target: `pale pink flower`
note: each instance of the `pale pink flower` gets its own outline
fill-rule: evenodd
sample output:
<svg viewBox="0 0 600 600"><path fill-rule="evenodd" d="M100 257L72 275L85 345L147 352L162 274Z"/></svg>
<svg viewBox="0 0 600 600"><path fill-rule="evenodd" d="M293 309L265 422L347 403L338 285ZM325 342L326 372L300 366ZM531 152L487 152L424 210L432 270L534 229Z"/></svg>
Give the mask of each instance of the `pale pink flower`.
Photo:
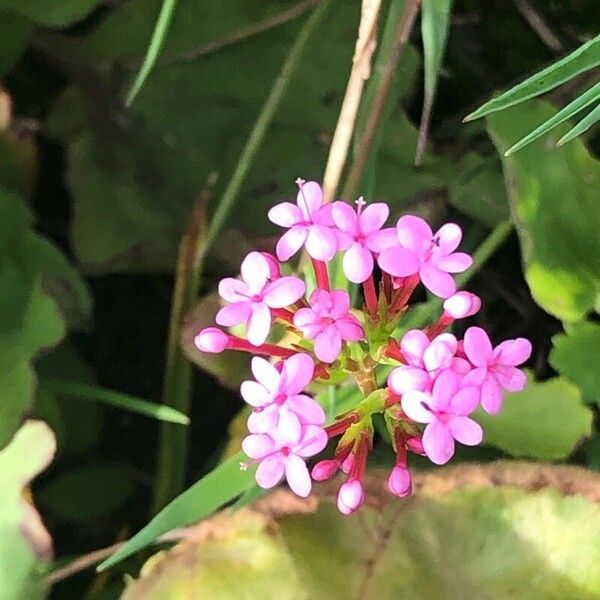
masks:
<svg viewBox="0 0 600 600"><path fill-rule="evenodd" d="M378 263L382 270L396 277L404 277L418 273L421 281L433 294L446 299L455 293L456 285L450 273L461 273L471 266L472 258L467 254L453 251L458 247L462 237L462 231L458 225L451 223L444 224L434 235L428 224L421 218L407 214L399 219L396 229L399 246L386 249L379 256Z"/></svg>
<svg viewBox="0 0 600 600"><path fill-rule="evenodd" d="M388 378L388 385L393 392L400 396L408 391L415 390L425 391L431 389L435 375L442 369L450 368L453 363L458 345L456 337L448 333L441 334L430 341L426 334L421 330L414 329L407 332L403 337L400 343L401 352L407 364L396 368L391 372Z"/></svg>
<svg viewBox="0 0 600 600"><path fill-rule="evenodd" d="M292 256L304 245L308 254L313 258L320 261L330 261L337 251L337 244L336 237L332 229L333 225L331 204L323 204L323 194L320 185L314 181L305 182L299 178L296 183L299 187L296 204L285 202L276 205L269 210L268 217L273 223L289 229L278 241L276 248L277 257L282 261L286 261Z"/></svg>
<svg viewBox="0 0 600 600"><path fill-rule="evenodd" d="M327 363L332 363L337 359L341 351L343 341L357 341L364 338L364 331L358 319L350 312L350 295L344 290L334 290L330 292L318 288L310 295L310 308L299 309L294 316L294 325L299 328L307 339L315 339L314 352L318 359Z"/></svg>
<svg viewBox="0 0 600 600"><path fill-rule="evenodd" d="M259 486L268 489L273 487L285 476L290 487L298 496L305 497L310 493L312 486L310 475L303 459L317 454L327 445L327 435L321 427L309 425L302 429L300 437L295 443L288 443L271 434L252 434L243 439L242 446L245 453L251 458L260 462L255 477Z"/></svg>
<svg viewBox="0 0 600 600"><path fill-rule="evenodd" d="M248 419L248 428L251 433L267 433L277 429L282 440L293 443L300 439L302 427L306 425L323 425L325 421L325 414L322 408L316 401L302 393L314 376L314 362L308 354L298 353L285 360L281 372L265 359L258 357L252 358L251 367L255 380L244 381L241 385L241 394L245 401L255 409Z"/></svg>
<svg viewBox="0 0 600 600"><path fill-rule="evenodd" d="M361 197L357 202L357 212L348 204L340 201L333 203L332 212L333 220L337 228L338 250L345 251L342 265L343 270L349 281L356 283L363 283L371 276L374 265L373 253L378 254L384 250L397 244L396 234L394 228L382 228L389 215L389 209L386 203L375 203L363 208L367 204Z"/></svg>
<svg viewBox="0 0 600 600"><path fill-rule="evenodd" d="M460 376L450 369L445 369L436 377L431 393L417 390L408 391L401 397L402 409L409 418L417 422L426 424L422 439L423 447L428 457L436 464L445 464L454 454L455 440L466 445L473 446L482 442L483 433L480 425L467 416L475 410L479 402L479 388L475 386L460 387Z"/></svg>
<svg viewBox="0 0 600 600"><path fill-rule="evenodd" d="M215 320L219 325L229 327L245 322L248 341L255 346L259 346L265 342L269 333L272 319L270 309L284 308L297 301L305 293L305 284L300 278L288 276L271 280L272 265L260 252L250 252L241 264L241 279L227 278L220 281L218 289L220 297L231 303L218 312Z"/></svg>
<svg viewBox="0 0 600 600"><path fill-rule="evenodd" d="M470 327L465 333L463 345L464 353L474 368L464 377L465 384L472 385L477 385L481 387L481 405L490 414L497 414L502 406L502 389L514 392L522 390L526 384L526 374L516 367L526 361L531 354L532 348L531 343L526 338L519 338L502 342L494 349L485 330L478 327Z"/></svg>
<svg viewBox="0 0 600 600"><path fill-rule="evenodd" d="M337 498L337 506L339 511L343 514L348 515L358 510L364 501L364 492L361 482L357 479L353 479L342 484L339 490Z"/></svg>
<svg viewBox="0 0 600 600"><path fill-rule="evenodd" d="M412 480L410 471L406 466L400 465L396 465L392 470L388 479L388 488L390 492L399 497L405 497L410 495L412 491Z"/></svg>

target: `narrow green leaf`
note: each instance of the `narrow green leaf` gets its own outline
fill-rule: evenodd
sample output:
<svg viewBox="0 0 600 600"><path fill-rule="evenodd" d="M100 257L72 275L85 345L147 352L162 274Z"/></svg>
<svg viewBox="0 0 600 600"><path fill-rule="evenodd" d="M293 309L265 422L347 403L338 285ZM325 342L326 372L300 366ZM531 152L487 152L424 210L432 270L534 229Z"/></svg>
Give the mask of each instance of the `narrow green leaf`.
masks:
<svg viewBox="0 0 600 600"><path fill-rule="evenodd" d="M582 94L549 119L545 121L538 127L506 151L504 156L509 156L545 134L558 125L567 120L594 102L600 99L600 81Z"/></svg>
<svg viewBox="0 0 600 600"><path fill-rule="evenodd" d="M600 34L581 46L573 52L495 98L491 99L476 110L465 117L464 121L471 121L494 112L500 111L546 92L571 79L581 73L595 67L600 64Z"/></svg>
<svg viewBox="0 0 600 600"><path fill-rule="evenodd" d="M154 418L163 421L185 425L189 425L189 418L180 412L168 406L153 403L141 398L97 386L84 384L77 382L58 379L44 379L40 382L42 387L61 396L70 396L89 401L98 402Z"/></svg>
<svg viewBox="0 0 600 600"><path fill-rule="evenodd" d="M144 61L128 94L126 100L126 107L131 105L143 86L148 76L156 63L160 51L164 42L175 7L177 0L164 0L161 8Z"/></svg>
<svg viewBox="0 0 600 600"><path fill-rule="evenodd" d="M557 142L557 146L561 146L565 144L586 131L597 122L600 121L600 103L594 109Z"/></svg>
<svg viewBox="0 0 600 600"><path fill-rule="evenodd" d="M197 482L171 502L153 518L150 522L115 553L98 567L98 571L103 571L150 544L162 535L176 528L186 526L207 516L226 503L243 493L254 485L254 478L255 468L249 467L245 470L240 469L240 462L245 459L245 454L241 452L230 458Z"/></svg>

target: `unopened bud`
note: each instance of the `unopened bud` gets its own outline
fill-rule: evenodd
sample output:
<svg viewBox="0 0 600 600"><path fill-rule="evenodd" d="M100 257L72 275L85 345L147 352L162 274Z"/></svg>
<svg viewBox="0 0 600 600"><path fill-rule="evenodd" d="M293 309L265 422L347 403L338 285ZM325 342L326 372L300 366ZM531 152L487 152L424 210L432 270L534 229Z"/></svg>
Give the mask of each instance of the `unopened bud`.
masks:
<svg viewBox="0 0 600 600"><path fill-rule="evenodd" d="M340 488L337 499L337 505L340 512L346 515L348 515L356 511L364 502L364 494L361 482L357 480L352 480L343 484Z"/></svg>
<svg viewBox="0 0 600 600"><path fill-rule="evenodd" d="M399 497L404 497L410 495L412 491L412 481L410 471L405 467L398 465L393 468L390 474L388 481L388 487L391 493Z"/></svg>
<svg viewBox="0 0 600 600"><path fill-rule="evenodd" d="M311 473L313 479L317 481L322 481L327 480L334 476L339 468L339 462L335 460L322 460L317 463L314 466Z"/></svg>
<svg viewBox="0 0 600 600"><path fill-rule="evenodd" d="M477 313L481 306L481 301L479 297L469 292L463 291L459 291L445 300L443 307L446 314L455 319L465 318L473 315Z"/></svg>
<svg viewBox="0 0 600 600"><path fill-rule="evenodd" d="M229 340L229 336L221 330L213 327L203 329L195 338L194 342L196 346L200 351L210 353L219 353L226 349Z"/></svg>

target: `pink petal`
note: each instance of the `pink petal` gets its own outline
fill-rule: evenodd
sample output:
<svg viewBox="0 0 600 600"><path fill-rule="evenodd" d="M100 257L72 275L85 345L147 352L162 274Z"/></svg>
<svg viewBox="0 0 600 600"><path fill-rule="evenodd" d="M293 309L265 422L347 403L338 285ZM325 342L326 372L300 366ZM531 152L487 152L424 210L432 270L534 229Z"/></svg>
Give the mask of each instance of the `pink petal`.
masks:
<svg viewBox="0 0 600 600"><path fill-rule="evenodd" d="M331 325L315 337L314 351L317 358L322 361L328 363L333 363L338 357L341 351L342 343L342 338L340 333L335 326Z"/></svg>
<svg viewBox="0 0 600 600"><path fill-rule="evenodd" d="M280 261L287 261L292 256L297 253L305 242L308 234L308 228L305 226L294 226L284 233L277 243L276 248L276 252L277 256Z"/></svg>
<svg viewBox="0 0 600 600"><path fill-rule="evenodd" d="M365 336L364 330L354 315L349 315L337 320L334 325L339 332L343 340L348 341L358 341L364 338Z"/></svg>
<svg viewBox="0 0 600 600"><path fill-rule="evenodd" d="M222 326L229 327L247 321L252 311L252 304L247 301L242 302L235 302L220 309L215 317L216 323Z"/></svg>
<svg viewBox="0 0 600 600"><path fill-rule="evenodd" d="M251 434L244 438L242 442L242 449L251 459L261 459L275 451L276 444L272 437L265 434Z"/></svg>
<svg viewBox="0 0 600 600"><path fill-rule="evenodd" d="M446 298L454 294L456 290L456 285L451 275L429 264L423 264L419 270L419 275L424 286L437 296L442 298Z"/></svg>
<svg viewBox="0 0 600 600"><path fill-rule="evenodd" d="M432 380L427 372L419 368L408 366L402 366L392 370L388 378L388 385L394 393L401 396L407 392L414 390L425 392L429 390Z"/></svg>
<svg viewBox="0 0 600 600"><path fill-rule="evenodd" d="M243 302L248 300L248 289L246 284L238 279L230 278L225 278L220 281L218 287L218 292L221 297L222 298L229 302Z"/></svg>
<svg viewBox="0 0 600 600"><path fill-rule="evenodd" d="M483 383L488 375L488 369L485 367L478 367L471 370L467 369L463 363L453 363L453 370L459 374L463 373L464 376L461 382L462 387L472 386L481 387ZM455 359L456 361L461 359Z"/></svg>
<svg viewBox="0 0 600 600"><path fill-rule="evenodd" d="M453 223L447 223L440 228L433 237L438 240L438 245L443 254L447 255L454 251L458 246L462 238L462 231L460 227Z"/></svg>
<svg viewBox="0 0 600 600"><path fill-rule="evenodd" d="M421 218L411 215L405 215L399 219L396 228L397 237L402 247L409 249L418 254L431 245L433 238L433 232L427 223Z"/></svg>
<svg viewBox="0 0 600 600"><path fill-rule="evenodd" d="M462 416L451 419L448 424L452 436L459 442L468 446L474 446L480 444L483 438L483 431L480 425L468 417Z"/></svg>
<svg viewBox="0 0 600 600"><path fill-rule="evenodd" d="M371 233L364 239L365 246L370 250L378 254L384 251L384 250L398 246L398 241L395 228L389 227L391 228L385 228Z"/></svg>
<svg viewBox="0 0 600 600"><path fill-rule="evenodd" d="M443 305L444 311L454 319L459 319L474 315L478 312L481 306L481 301L479 297L471 293L463 291L459 291L445 300Z"/></svg>
<svg viewBox="0 0 600 600"><path fill-rule="evenodd" d="M374 203L365 207L358 219L361 233L366 236L378 230L383 226L389 215L389 208L387 204L383 203Z"/></svg>
<svg viewBox="0 0 600 600"><path fill-rule="evenodd" d="M357 478L346 482L340 487L337 498L337 506L339 511L343 514L348 515L358 510L364 501L364 493L361 482Z"/></svg>
<svg viewBox="0 0 600 600"><path fill-rule="evenodd" d="M473 386L461 388L452 398L449 404L450 409L455 415L462 416L468 415L476 409L480 400L480 388Z"/></svg>
<svg viewBox="0 0 600 600"><path fill-rule="evenodd" d="M399 497L405 497L411 494L412 488L412 481L410 472L406 467L398 466L398 465L393 468L388 480L388 487L391 493Z"/></svg>
<svg viewBox="0 0 600 600"><path fill-rule="evenodd" d="M450 367L456 350L456 340L454 337L454 343L452 346L452 341L438 340L434 340L428 347L423 354L423 362L427 371L434 371L441 368L446 368Z"/></svg>
<svg viewBox="0 0 600 600"><path fill-rule="evenodd" d="M425 351L429 345L430 341L426 334L422 330L414 329L408 331L403 337L400 343L402 353L410 365L419 367L423 366L422 358Z"/></svg>
<svg viewBox="0 0 600 600"><path fill-rule="evenodd" d="M301 441L294 449L294 453L302 457L308 457L316 455L324 449L327 444L328 439L327 434L323 428L311 425L307 425L304 429Z"/></svg>
<svg viewBox="0 0 600 600"><path fill-rule="evenodd" d="M307 497L310 493L312 486L312 484L308 470L304 461L296 455L290 454L285 459L285 475L290 488L296 494L301 497Z"/></svg>
<svg viewBox="0 0 600 600"><path fill-rule="evenodd" d="M479 367L487 366L492 360L492 345L486 332L482 329L478 327L469 327L465 332L463 348L468 359L474 366Z"/></svg>
<svg viewBox="0 0 600 600"><path fill-rule="evenodd" d="M331 260L337 251L337 240L332 230L324 225L315 225L309 226L305 246L307 253L316 260L325 261Z"/></svg>
<svg viewBox="0 0 600 600"><path fill-rule="evenodd" d="M289 397L287 403L290 409L294 411L298 416L302 424L309 425L317 425L322 426L325 422L326 417L323 409L318 402L305 395L294 395Z"/></svg>
<svg viewBox="0 0 600 600"><path fill-rule="evenodd" d="M309 301L312 309L316 312L321 314L328 313L332 310L333 306L333 299L332 295L329 291L317 288L313 292L310 297Z"/></svg>
<svg viewBox="0 0 600 600"><path fill-rule="evenodd" d="M524 338L518 338L513 340L508 340L501 343L495 348L493 354L496 363L511 366L517 366L529 359L532 351L532 346L530 341Z"/></svg>
<svg viewBox="0 0 600 600"><path fill-rule="evenodd" d="M264 409L252 411L248 418L247 423L248 431L254 434L272 434L276 429L279 418L279 405L275 404L271 404Z"/></svg>
<svg viewBox="0 0 600 600"><path fill-rule="evenodd" d="M302 426L298 417L285 403L279 409L279 418L277 424L277 431L282 442L289 446L295 446L300 441L302 433Z"/></svg>
<svg viewBox="0 0 600 600"><path fill-rule="evenodd" d="M293 322L296 327L302 329L309 326L314 325L318 327L319 318L317 314L311 309L307 308L300 308L294 315Z"/></svg>
<svg viewBox="0 0 600 600"><path fill-rule="evenodd" d="M299 278L291 276L284 276L266 285L262 293L263 300L270 308L284 308L296 302L305 292L305 283Z"/></svg>
<svg viewBox="0 0 600 600"><path fill-rule="evenodd" d="M315 224L323 225L329 228L335 228L332 216L332 207L331 203L327 203L320 208L317 212L312 215L312 222Z"/></svg>
<svg viewBox="0 0 600 600"><path fill-rule="evenodd" d="M255 346L260 346L266 341L271 327L271 314L266 304L262 303L252 303L252 311L247 323L247 329L246 333L248 341Z"/></svg>
<svg viewBox="0 0 600 600"><path fill-rule="evenodd" d="M432 412L425 406L429 406L431 402L431 397L429 394L416 390L409 390L402 395L401 404L403 410L408 417L414 421L421 423L430 423L434 418Z"/></svg>
<svg viewBox="0 0 600 600"><path fill-rule="evenodd" d="M450 369L445 369L438 374L434 382L432 390L432 398L430 404L432 410L448 410L451 405L451 401L458 389L460 380L458 375Z"/></svg>
<svg viewBox="0 0 600 600"><path fill-rule="evenodd" d="M266 489L269 489L277 485L282 478L285 470L283 458L280 454L277 454L266 457L259 465L255 475L255 478L259 486Z"/></svg>
<svg viewBox="0 0 600 600"><path fill-rule="evenodd" d="M352 235L340 230L336 228L332 229L336 239L337 251L345 251L351 246L354 241L354 237Z"/></svg>
<svg viewBox="0 0 600 600"><path fill-rule="evenodd" d="M525 373L516 367L502 366L497 366L492 369L493 376L503 389L511 392L515 392L523 390L527 382L527 378Z"/></svg>
<svg viewBox="0 0 600 600"><path fill-rule="evenodd" d="M344 202L338 201L333 203L332 208L332 216L335 226L339 228L342 231L352 235L353 236L359 233L357 217L356 213L353 208Z"/></svg>
<svg viewBox="0 0 600 600"><path fill-rule="evenodd" d="M288 228L302 221L303 217L302 213L299 207L289 202L283 202L272 207L268 212L268 217L270 221L280 226Z"/></svg>
<svg viewBox="0 0 600 600"><path fill-rule="evenodd" d="M253 357L251 363L251 369L255 379L273 395L279 393L280 387L281 376L279 372L270 362L263 358L259 357Z"/></svg>
<svg viewBox="0 0 600 600"><path fill-rule="evenodd" d="M436 262L437 267L443 271L450 273L459 273L468 269L473 263L472 257L465 253L454 253L438 259Z"/></svg>
<svg viewBox="0 0 600 600"><path fill-rule="evenodd" d="M492 376L488 376L484 381L481 387L481 404L483 409L490 414L497 414L500 410L502 406L502 394L500 386Z"/></svg>
<svg viewBox="0 0 600 600"><path fill-rule="evenodd" d="M420 263L417 257L412 251L398 247L393 247L385 250L378 256L378 264L383 271L395 277L406 277L414 274L418 272L420 267Z"/></svg>
<svg viewBox="0 0 600 600"><path fill-rule="evenodd" d="M355 241L350 247L344 255L343 262L343 270L348 280L354 283L362 283L367 280L372 273L374 265L372 253L361 244Z"/></svg>
<svg viewBox="0 0 600 600"><path fill-rule="evenodd" d="M448 427L437 420L434 420L425 427L422 440L424 449L430 460L436 464L441 465L447 463L453 455L455 446L453 437Z"/></svg>
<svg viewBox="0 0 600 600"><path fill-rule="evenodd" d="M338 317L344 316L349 311L351 303L349 293L345 290L337 289L330 292L331 306L330 312L333 316Z"/></svg>
<svg viewBox="0 0 600 600"><path fill-rule="evenodd" d="M241 275L248 288L248 294L251 296L260 293L270 276L270 267L269 263L262 253L258 252L250 252L245 258L241 265Z"/></svg>
<svg viewBox="0 0 600 600"><path fill-rule="evenodd" d="M321 186L316 181L310 181L301 185L297 195L297 204L300 208L306 220L310 221L313 214L317 212L322 207L323 197Z"/></svg>
<svg viewBox="0 0 600 600"><path fill-rule="evenodd" d="M255 381L243 381L240 387L240 392L244 400L250 405L254 407L264 407L273 401L271 395L263 385Z"/></svg>
<svg viewBox="0 0 600 600"><path fill-rule="evenodd" d="M313 360L307 353L297 353L285 360L282 368L280 390L287 395L293 395L301 393L313 378L314 372L314 365Z"/></svg>

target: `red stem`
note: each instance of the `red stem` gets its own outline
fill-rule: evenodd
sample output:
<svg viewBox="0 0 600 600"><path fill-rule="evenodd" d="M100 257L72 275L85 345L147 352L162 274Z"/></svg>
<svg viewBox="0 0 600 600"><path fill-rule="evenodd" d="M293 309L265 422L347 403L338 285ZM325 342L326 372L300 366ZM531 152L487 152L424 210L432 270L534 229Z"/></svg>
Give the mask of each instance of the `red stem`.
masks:
<svg viewBox="0 0 600 600"><path fill-rule="evenodd" d="M300 351L294 349L286 348L273 344L263 344L259 346L254 346L244 339L233 336L229 336L229 341L227 345L227 349L232 350L248 352L254 354L286 358L287 358L296 354Z"/></svg>
<svg viewBox="0 0 600 600"><path fill-rule="evenodd" d="M363 284L363 288L366 306L369 313L374 319L377 317L378 307L378 301L373 276L371 275Z"/></svg>
<svg viewBox="0 0 600 600"><path fill-rule="evenodd" d="M430 340L434 338L440 334L444 331L453 323L455 319L445 313L440 316L440 317L436 323L428 327L424 330L426 334Z"/></svg>
<svg viewBox="0 0 600 600"><path fill-rule="evenodd" d="M270 308L270 311L273 317L278 318L288 323L293 324L293 320L294 314L293 312L284 308L280 308L278 309L274 308Z"/></svg>
<svg viewBox="0 0 600 600"><path fill-rule="evenodd" d="M397 295L390 308L390 313L394 315L400 312L405 307L413 292L420 280L418 274L416 274L406 278L401 288L398 290Z"/></svg>
<svg viewBox="0 0 600 600"><path fill-rule="evenodd" d="M366 466L370 443L369 434L365 431L361 432L361 433L357 443L353 461L348 480L357 480L362 481L366 470Z"/></svg>
<svg viewBox="0 0 600 600"><path fill-rule="evenodd" d="M311 259L315 273L317 287L324 290L329 291L330 287L329 277L326 263L321 261L316 260L311 258Z"/></svg>

